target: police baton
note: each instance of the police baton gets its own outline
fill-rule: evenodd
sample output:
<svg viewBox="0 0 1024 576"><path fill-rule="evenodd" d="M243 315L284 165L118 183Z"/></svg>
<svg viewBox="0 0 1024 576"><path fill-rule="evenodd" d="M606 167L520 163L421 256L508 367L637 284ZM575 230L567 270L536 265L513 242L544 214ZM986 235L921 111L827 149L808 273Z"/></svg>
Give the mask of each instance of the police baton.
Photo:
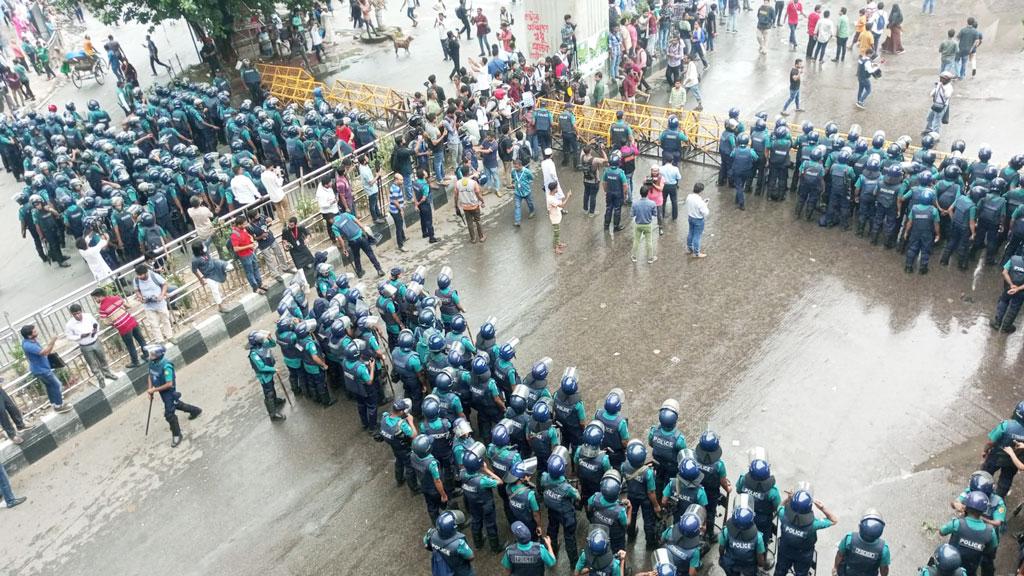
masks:
<svg viewBox="0 0 1024 576"><path fill-rule="evenodd" d="M150 426L152 409L154 397L150 394L149 402L149 406L147 416L146 428L145 432L145 436L148 436L148 433Z"/></svg>
<svg viewBox="0 0 1024 576"><path fill-rule="evenodd" d="M275 378L281 386L286 399L290 407L294 408L293 402L283 381L279 373L275 371Z"/></svg>

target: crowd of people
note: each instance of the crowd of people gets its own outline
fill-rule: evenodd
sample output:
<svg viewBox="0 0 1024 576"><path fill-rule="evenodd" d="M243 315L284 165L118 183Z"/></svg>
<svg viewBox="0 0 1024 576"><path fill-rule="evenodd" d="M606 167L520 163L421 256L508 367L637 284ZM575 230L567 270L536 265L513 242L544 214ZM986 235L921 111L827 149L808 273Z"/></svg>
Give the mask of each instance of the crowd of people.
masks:
<svg viewBox="0 0 1024 576"><path fill-rule="evenodd" d="M321 261L316 270L314 299L301 280L293 281L280 304L275 331L255 330L248 337L249 360L261 385L269 418L277 423L285 420L275 384L275 346L281 350L292 394L329 407L345 396L354 403L363 431L392 448L395 484L423 497L431 527L422 542L431 553L432 574L472 575L475 555L487 548L511 575L540 574L566 557L574 574L625 574L626 557L642 526L646 551L652 552L652 576L697 575L711 547L718 545L718 563L728 576L754 575L760 570L806 575L818 562L815 533L839 522L804 481L787 490L778 485L763 448L749 450L749 467L731 481L722 458L723 442L713 430L703 431L692 450L679 426L680 403L670 398L662 404L655 423L638 434L628 422L624 391L612 388L591 418L581 396L582 375L570 365L556 381L552 358L538 359L525 370L517 366L518 338L499 339L496 319L488 318L473 334L450 268L440 270L433 293L426 286L423 266L409 273L397 266L378 285L372 301L345 275ZM921 575L992 574L995 550L1005 530L1005 496L1018 468L1024 469L1013 450L1024 447L1024 401L1010 419L997 426L989 436L984 467L971 475L966 489L951 504L962 515L940 527L950 541L938 547ZM833 565L839 574L888 574L891 555L882 514L871 508L840 541ZM513 542L501 543L497 522L503 515ZM581 549L577 531L587 534Z"/></svg>

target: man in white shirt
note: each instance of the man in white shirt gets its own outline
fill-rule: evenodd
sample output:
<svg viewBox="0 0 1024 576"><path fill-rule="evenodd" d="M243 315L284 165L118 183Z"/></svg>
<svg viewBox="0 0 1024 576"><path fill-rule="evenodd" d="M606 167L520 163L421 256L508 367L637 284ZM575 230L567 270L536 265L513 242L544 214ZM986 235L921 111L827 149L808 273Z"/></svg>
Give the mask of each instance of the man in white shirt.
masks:
<svg viewBox="0 0 1024 576"><path fill-rule="evenodd" d="M84 313L80 305L76 303L70 306L69 310L72 316L68 321L65 327L65 332L69 340L78 344L82 355L91 371L96 376L99 389L105 387L105 379L116 380L117 376L110 370L99 336L99 324L90 314Z"/></svg>
<svg viewBox="0 0 1024 576"><path fill-rule="evenodd" d="M288 221L290 211L283 185L283 179L282 168L278 166L268 165L261 175L261 181L270 201L274 206L275 212L278 218L283 223Z"/></svg>
<svg viewBox="0 0 1024 576"><path fill-rule="evenodd" d="M952 81L954 74L948 70L941 73L931 92L931 104L928 116L926 129L922 132L923 134L932 133L938 135L941 128L941 121L947 112L950 100L953 93L953 88Z"/></svg>
<svg viewBox="0 0 1024 576"><path fill-rule="evenodd" d="M688 216L689 226L687 241L687 253L699 258L703 258L706 256L701 250L701 240L704 228L705 219L709 213L707 201L701 196L704 189L704 183L698 182L694 184L693 192L688 195L685 204Z"/></svg>
<svg viewBox="0 0 1024 576"><path fill-rule="evenodd" d="M827 48L835 32L835 23L830 19L830 10L825 10L816 25L815 32L816 39L815 50L811 60L817 59L819 63L823 63L826 56Z"/></svg>
<svg viewBox="0 0 1024 576"><path fill-rule="evenodd" d="M334 233L331 225L335 216L339 213L338 198L334 189L327 185L331 182L329 175L322 178L318 183L315 195L318 207L322 217L325 222L330 238L334 241Z"/></svg>
<svg viewBox="0 0 1024 576"><path fill-rule="evenodd" d="M663 202L664 210L668 210L668 204L670 200L672 204L671 213L671 217L674 222L677 218L678 214L678 187L681 180L681 173L677 166L677 160L673 159L660 166L659 170L664 185L663 190Z"/></svg>
<svg viewBox="0 0 1024 576"><path fill-rule="evenodd" d="M235 168L235 175L230 182L231 189L237 204L244 206L255 203L259 200L259 191L248 175L245 174L243 167L240 165Z"/></svg>
<svg viewBox="0 0 1024 576"><path fill-rule="evenodd" d="M558 182L558 177L555 163L553 160L553 151L550 147L543 150L543 160L541 163L541 167L543 179L544 189L547 190L548 186L551 182Z"/></svg>

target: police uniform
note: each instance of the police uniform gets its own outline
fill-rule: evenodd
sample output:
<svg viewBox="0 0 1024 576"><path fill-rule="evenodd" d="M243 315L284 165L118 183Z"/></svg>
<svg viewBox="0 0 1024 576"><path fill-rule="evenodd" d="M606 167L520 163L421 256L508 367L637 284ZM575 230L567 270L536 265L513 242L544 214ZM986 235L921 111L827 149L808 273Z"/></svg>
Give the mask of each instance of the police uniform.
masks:
<svg viewBox="0 0 1024 576"><path fill-rule="evenodd" d="M495 479L480 472L471 473L467 472L462 475L463 498L470 516L471 532L474 538L474 544L479 548L482 544L482 534L485 529L488 536L496 545L498 531L496 521L493 488L499 485Z"/></svg>
<svg viewBox="0 0 1024 576"><path fill-rule="evenodd" d="M425 547L430 550L433 558L432 563L442 562L451 572L455 576L476 576L471 564L474 555L463 534L457 531L451 536L447 538L441 537L436 529L431 528L426 534L423 540Z"/></svg>
<svg viewBox="0 0 1024 576"><path fill-rule="evenodd" d="M277 373L275 367L276 361L270 349L277 345L273 340L267 339L259 347L250 350L248 358L263 392L266 409L271 417L280 416L279 409L286 401L277 397L275 386L275 377Z"/></svg>
<svg viewBox="0 0 1024 576"><path fill-rule="evenodd" d="M781 498L773 475L762 481L749 479L745 473L737 479L736 488L736 494L749 494L753 500L755 526L762 535L766 546L773 540L775 529L775 513L781 502Z"/></svg>
<svg viewBox="0 0 1024 576"><path fill-rule="evenodd" d="M398 486L407 484L415 495L419 492L417 477L410 463L411 449L411 440L414 435L414 431L408 421L402 416L395 416L389 412L382 415L379 429L381 437L391 448L394 456L395 466L395 479Z"/></svg>
<svg viewBox="0 0 1024 576"><path fill-rule="evenodd" d="M986 559L991 560L995 556L998 543L998 536L994 528L979 518L969 516L962 518L954 518L942 526L939 531L940 535L949 536L948 543L953 546L959 551L964 571L970 576L976 576L979 567Z"/></svg>
<svg viewBox="0 0 1024 576"><path fill-rule="evenodd" d="M181 395L176 389L176 372L173 363L162 356L160 359L149 363L149 375L152 388L159 388L169 383L169 387L158 392L164 405L164 418L168 423L174 439L180 439L182 435L179 422L175 412L180 411L188 413L190 421L200 415L202 410L195 406L180 401Z"/></svg>
<svg viewBox="0 0 1024 576"><path fill-rule="evenodd" d="M578 553L576 538L576 515L575 504L580 501L580 494L568 481L564 476L555 478L546 472L541 475L540 486L543 496L544 503L548 510L548 520L547 533L551 539L551 543L556 555L558 551L558 536L560 528L564 530L564 538L565 550L571 564L576 564Z"/></svg>
<svg viewBox="0 0 1024 576"><path fill-rule="evenodd" d="M983 470L995 476L998 470L999 476L995 491L998 495L1003 496L1007 494L1018 471L1014 464L1002 449L1006 447L1015 447L1015 442L1024 442L1024 423L1014 418L999 423L988 435L988 439L993 445L989 451L982 465Z"/></svg>
<svg viewBox="0 0 1024 576"><path fill-rule="evenodd" d="M580 488L581 498L585 503L593 495L598 492L603 474L611 468L611 462L606 452L601 449L584 444L576 448L574 455L574 460Z"/></svg>
<svg viewBox="0 0 1024 576"><path fill-rule="evenodd" d="M656 495L656 486L654 470L650 464L645 464L635 469L627 459L622 465L620 469L626 493L631 506L631 512L627 532L631 538L635 538L637 517L642 511L643 517L643 526L648 548L653 549L657 542L655 510L649 495Z"/></svg>
<svg viewBox="0 0 1024 576"><path fill-rule="evenodd" d="M612 467L619 468L625 459L625 443L629 440L628 425L628 419L619 412L612 414L602 408L596 411L594 419L603 423L605 430L601 446L608 452Z"/></svg>
<svg viewBox="0 0 1024 576"><path fill-rule="evenodd" d="M806 576L814 563L815 553L815 545L817 541L817 531L832 526L831 520L814 518L813 513L799 514L793 511L791 506L779 506L777 512L780 524L780 536L774 574L778 576L785 576L792 567L795 576Z"/></svg>
<svg viewBox="0 0 1024 576"><path fill-rule="evenodd" d="M626 540L626 529L628 522L626 507L618 500L610 502L599 492L590 497L587 503L587 507L592 525L603 525L608 529L610 544L613 551L625 550Z"/></svg>
<svg viewBox="0 0 1024 576"><path fill-rule="evenodd" d="M542 543L534 542L529 542L525 544L513 543L508 546L502 556L501 565L513 576L543 576L547 568L554 566L556 562L555 558Z"/></svg>
<svg viewBox="0 0 1024 576"><path fill-rule="evenodd" d="M763 536L753 524L745 529L738 529L730 518L718 536L719 552L719 566L723 568L727 576L757 576L758 570L758 555L765 554L766 548Z"/></svg>
<svg viewBox="0 0 1024 576"><path fill-rule="evenodd" d="M951 206L952 211L945 245L942 253L940 262L944 265L948 264L951 255L955 252L958 258L958 268L964 270L968 269L972 229L976 224L977 207L969 195L957 195Z"/></svg>

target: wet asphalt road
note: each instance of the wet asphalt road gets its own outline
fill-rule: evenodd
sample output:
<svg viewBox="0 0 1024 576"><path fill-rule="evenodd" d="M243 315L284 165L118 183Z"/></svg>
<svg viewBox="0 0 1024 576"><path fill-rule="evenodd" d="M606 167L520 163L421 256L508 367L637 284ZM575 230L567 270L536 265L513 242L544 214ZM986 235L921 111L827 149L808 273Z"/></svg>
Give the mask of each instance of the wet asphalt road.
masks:
<svg viewBox="0 0 1024 576"><path fill-rule="evenodd" d="M646 432L664 398L676 397L684 408L680 421L690 443L709 425L721 435L731 480L746 466L746 449L765 445L782 489L809 479L816 493L840 518L839 526L820 533L820 573L826 573L836 542L870 506L886 517L894 574L907 574L923 563L938 542L937 527L952 515L948 503L977 466L984 435L1022 395L1018 376L1022 335L997 336L986 326L1000 286L994 269L965 274L935 265L928 276L904 275L901 258L852 235L792 220L791 207L751 198L744 214L731 208L732 190L709 190L712 211L704 238L709 257L699 262L685 257L685 223L668 224L654 265L629 263L630 234L607 235L580 213L582 191L578 175L562 175L576 193L562 227L567 253L556 258L550 251L550 229L543 215L512 230L510 205L487 211L487 244L464 246L464 235L447 239L430 255L404 255L402 263L427 263L431 273L450 263L474 328L492 313L499 318L499 338L521 337L519 368L544 355L552 356L556 376L567 364L579 367L588 413L592 413L610 387L623 387L633 434ZM183 398L207 410L199 421L182 423L188 437L181 448L170 450L164 421L155 415L150 436L143 438L145 402L141 397L14 478L15 490L31 498L26 506L0 514L6 570L13 574L300 574L428 574L429 556L417 545L428 523L422 500L393 489L389 449L357 431L355 407L343 401L327 411L301 400L280 426L267 421L239 337L181 373ZM895 58L884 88L878 84L867 113L853 111L853 65L807 75L807 114L820 125L827 118L916 135L926 107L916 97L929 86L934 37L915 39L908 20L907 53ZM1005 89L1016 84L1018 38L1008 19L982 61L985 78L957 85L973 106L955 105L948 135L968 138L970 152L983 137L1003 159L1013 143L1003 115L1019 108ZM738 82L717 62L704 80L709 109L773 110L782 102L788 59L784 43L759 63L751 38L741 33L731 54L752 71L754 82ZM711 183L712 173L686 165L680 198L698 178ZM999 551L999 575L1010 572L1015 552L1009 537ZM483 551L476 565L479 574L498 574L495 556ZM635 566L647 565L642 536L630 561ZM938 33L955 22L953 15L935 16ZM884 89L899 103L883 107ZM985 9L1005 15L1005 1ZM1010 533L1021 529L1019 520L1010 519ZM557 574L568 574L563 554Z"/></svg>
<svg viewBox="0 0 1024 576"><path fill-rule="evenodd" d="M688 260L683 251L684 224L668 224L655 265L629 263L630 237L603 235L598 221L581 216L578 196L562 225L569 250L559 258L550 253L550 226L540 217L514 231L508 204L487 215L488 241L484 246L462 245L463 236L445 240L438 260L411 255L404 262L428 262L431 274L450 263L474 327L491 313L499 318L499 338L522 337L518 366L549 354L558 375L567 364L579 367L588 413L612 386L623 386L633 434L647 430L664 398L677 397L683 408L680 422L691 442L708 425L722 435L730 478L736 479L751 446L766 446L781 488L809 479L818 497L840 516L840 526L822 533L817 550L830 563L835 542L872 505L885 515L896 575L921 564L938 541L933 531L951 515L947 504L976 465L984 434L1019 395L1015 373L1022 336L995 336L986 324L998 285L991 270L982 271L973 290L971 275L937 267L930 276L905 275L896 256L848 234L792 220L788 206L754 198L744 214L731 209L727 192L712 192L705 261ZM157 414L150 437L143 437L146 403L141 397L14 478L15 489L31 498L28 505L1 515L10 573L248 574L264 568L275 574L428 574L428 556L416 545L428 523L423 501L393 488L389 450L358 431L354 406L344 401L326 411L301 399L284 424L270 425L249 372L240 337L180 373L182 398L206 409L200 420L183 424L188 438L176 451L169 448L165 424ZM479 574L497 574L495 557L484 551L477 565ZM687 168L683 187L708 175ZM999 562L1008 567L1013 552L1005 546ZM646 564L640 540L634 564Z"/></svg>

